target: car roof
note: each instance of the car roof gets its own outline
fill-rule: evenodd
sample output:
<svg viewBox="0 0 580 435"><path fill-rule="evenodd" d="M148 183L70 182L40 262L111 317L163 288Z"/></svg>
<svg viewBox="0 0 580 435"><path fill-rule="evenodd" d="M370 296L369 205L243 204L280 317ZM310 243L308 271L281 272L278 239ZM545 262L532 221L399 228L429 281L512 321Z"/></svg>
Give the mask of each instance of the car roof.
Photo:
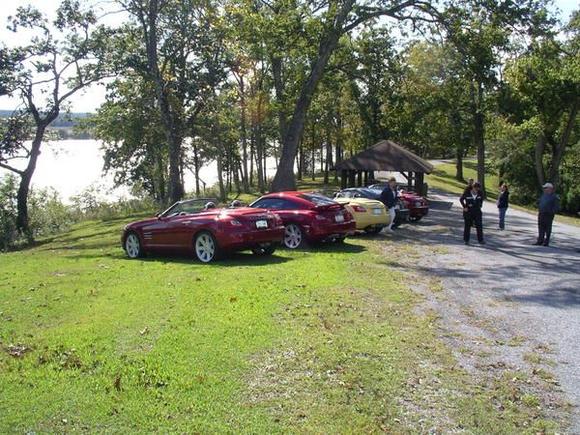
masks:
<svg viewBox="0 0 580 435"><path fill-rule="evenodd" d="M284 191L280 192L277 192L266 194L259 198L258 200L262 199L273 198L288 198L309 206L313 206L313 202L307 199L302 197L302 195L307 194L313 194L312 192L304 191Z"/></svg>

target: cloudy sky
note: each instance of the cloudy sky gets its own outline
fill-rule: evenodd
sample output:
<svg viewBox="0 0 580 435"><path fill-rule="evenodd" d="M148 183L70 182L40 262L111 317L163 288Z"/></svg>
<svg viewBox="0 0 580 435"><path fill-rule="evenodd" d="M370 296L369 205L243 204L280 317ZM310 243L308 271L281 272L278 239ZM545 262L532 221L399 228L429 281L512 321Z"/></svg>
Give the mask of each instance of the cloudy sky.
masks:
<svg viewBox="0 0 580 435"><path fill-rule="evenodd" d="M0 41L8 45L18 44L18 35L11 32L6 29L7 18L15 13L16 9L20 6L31 4L50 15L54 12L61 0L12 0L9 2L3 2L0 12ZM105 93L104 86L94 85L83 93L75 96L71 101L71 109L75 112L92 112L103 102ZM561 17L567 18L574 9L578 7L578 0L555 0L554 5L560 12ZM118 9L115 4L114 0L90 0L100 12L99 15L107 13L114 12ZM0 109L10 110L14 108L15 102L5 97L0 97ZM119 15L112 14L108 14L106 19L110 21L114 21L118 19Z"/></svg>

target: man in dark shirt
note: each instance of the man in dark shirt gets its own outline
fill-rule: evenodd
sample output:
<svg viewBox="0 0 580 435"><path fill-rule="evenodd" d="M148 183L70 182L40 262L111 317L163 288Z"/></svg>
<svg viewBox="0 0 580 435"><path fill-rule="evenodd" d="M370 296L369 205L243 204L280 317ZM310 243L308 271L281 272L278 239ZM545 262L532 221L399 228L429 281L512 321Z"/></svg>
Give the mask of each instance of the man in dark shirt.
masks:
<svg viewBox="0 0 580 435"><path fill-rule="evenodd" d="M483 197L481 193L481 188L480 183L476 182L472 186L470 190L463 193L459 200L463 208L464 228L464 243L468 246L470 239L471 227L476 226L477 238L479 243L484 244L482 221L482 213Z"/></svg>
<svg viewBox="0 0 580 435"><path fill-rule="evenodd" d="M553 220L556 212L559 210L559 198L554 192L554 187L552 183L545 183L542 187L543 189L543 193L540 198L538 204L539 211L538 216L538 237L536 243L533 245L538 245L549 246L552 229Z"/></svg>
<svg viewBox="0 0 580 435"><path fill-rule="evenodd" d="M381 193L380 200L385 206L388 212L390 217L390 221L389 225L384 229L387 231L392 233L392 228L395 221L396 214L397 194L396 179L393 177L391 177L388 182L387 186L383 190Z"/></svg>

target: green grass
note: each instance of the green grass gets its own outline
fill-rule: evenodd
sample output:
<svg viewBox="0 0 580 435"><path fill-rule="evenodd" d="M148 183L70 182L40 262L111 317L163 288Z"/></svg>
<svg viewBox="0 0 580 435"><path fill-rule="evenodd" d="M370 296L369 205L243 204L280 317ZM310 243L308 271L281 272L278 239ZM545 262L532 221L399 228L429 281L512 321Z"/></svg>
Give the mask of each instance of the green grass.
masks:
<svg viewBox="0 0 580 435"><path fill-rule="evenodd" d="M75 226L73 230L29 249L0 256L0 432L179 432L308 433L415 432L437 427L441 431L461 429L477 433L510 433L556 427L544 420L535 400L517 399L512 386L481 384L459 369L451 353L437 338L434 317L416 314L417 295L409 290L408 278L385 265L384 248L396 257L400 245L383 239L353 238L343 246L327 246L308 251L280 251L270 258L256 258L245 252L209 266L196 263L191 258L151 256L142 260L127 260L119 246L119 231L128 219L88 222ZM492 403L501 400L505 409L499 413Z"/></svg>
<svg viewBox="0 0 580 435"><path fill-rule="evenodd" d="M442 163L435 166L433 173L426 176L426 181L430 188L438 189L443 191L460 195L463 191L465 187L465 183L458 180L455 177L456 170L455 163ZM487 194L490 200L495 201L498 193L499 177L495 174L487 173L485 179ZM466 180L470 178L477 179L477 168L475 160L464 160L464 177ZM572 216L557 214L555 220L559 222L580 226L580 218ZM521 210L535 213L537 210L532 207L526 207L514 204L510 204L511 207Z"/></svg>

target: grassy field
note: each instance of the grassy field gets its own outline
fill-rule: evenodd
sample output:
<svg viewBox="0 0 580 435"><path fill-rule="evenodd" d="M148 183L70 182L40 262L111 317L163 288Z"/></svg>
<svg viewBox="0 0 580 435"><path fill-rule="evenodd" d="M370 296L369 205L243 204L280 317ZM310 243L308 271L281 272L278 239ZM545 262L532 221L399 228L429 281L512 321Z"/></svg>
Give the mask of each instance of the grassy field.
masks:
<svg viewBox="0 0 580 435"><path fill-rule="evenodd" d="M465 187L465 183L456 180L455 175L456 170L455 163L443 163L437 165L433 173L426 176L426 181L429 187L460 195ZM486 188L489 199L495 201L497 198L498 191L497 187L500 180L496 174L486 174ZM476 160L466 160L464 163L464 177L466 180L470 178L477 179ZM556 215L556 221L573 225L580 226L580 218L572 216L562 215ZM526 207L510 204L511 207L522 210L536 212L537 210L532 207Z"/></svg>
<svg viewBox="0 0 580 435"><path fill-rule="evenodd" d="M543 420L537 404L518 397L509 383L493 385L475 380L459 369L451 353L436 336L435 318L417 311L418 296L409 289L409 278L392 268L384 256L412 255L408 247L386 238L353 238L343 246L324 246L311 251L278 251L272 258L256 258L244 252L212 265L202 265L187 257L150 257L140 260L127 260L118 244L120 229L130 218L101 222L87 222L32 249L0 255L0 433L108 432L293 433L427 432L432 428L483 433L536 432L555 427L554 423ZM493 404L503 403L501 412Z"/></svg>

